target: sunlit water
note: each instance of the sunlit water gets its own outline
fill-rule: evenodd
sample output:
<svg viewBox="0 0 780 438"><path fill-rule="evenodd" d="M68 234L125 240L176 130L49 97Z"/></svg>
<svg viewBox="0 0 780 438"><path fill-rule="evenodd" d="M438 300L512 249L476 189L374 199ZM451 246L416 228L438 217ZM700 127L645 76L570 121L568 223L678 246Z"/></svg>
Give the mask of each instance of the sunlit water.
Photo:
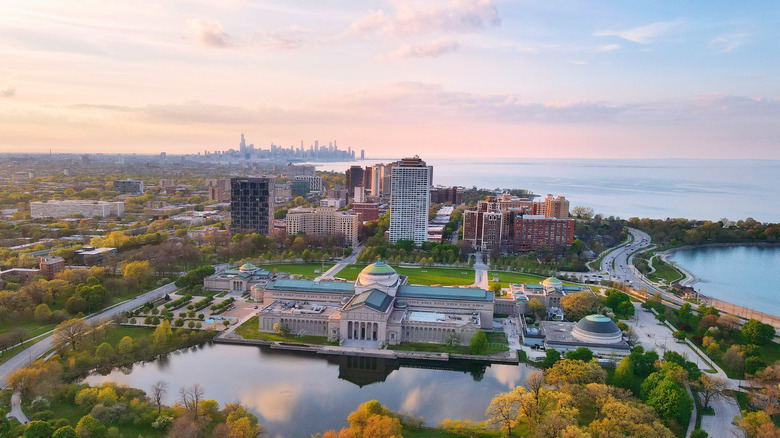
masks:
<svg viewBox="0 0 780 438"><path fill-rule="evenodd" d="M725 217L733 220L751 217L760 221L780 221L780 185L776 182L780 171L780 161L660 159L635 160L563 159L451 159L422 156L427 163L434 166L433 184L488 188L525 188L543 196L548 193L565 195L572 206L581 205L592 207L598 213L626 218L635 217L663 218L672 217L718 220ZM317 163L321 170L345 171L352 164L366 166L381 162L391 162L392 159L368 159L359 162Z"/></svg>
<svg viewBox="0 0 780 438"><path fill-rule="evenodd" d="M739 247L707 247L675 252L670 259L695 276L699 281L693 287L702 294L756 310L775 315L780 315L780 284L778 277L780 273L780 247L737 246Z"/></svg>
<svg viewBox="0 0 780 438"><path fill-rule="evenodd" d="M349 357L327 358L323 356L286 353L258 347L210 344L202 347L175 353L164 359L113 372L105 376L91 376L85 380L91 384L113 381L146 390L157 380L166 380L170 387L166 403L174 403L180 387L198 383L205 388L206 398L213 398L221 404L239 402L252 409L273 436L288 438L308 437L314 433L346 426L346 416L362 402L375 399L392 409L424 417L426 424L436 425L446 418L482 420L484 411L495 394L512 389L521 383L530 370L527 366L493 365L489 366L473 362L403 362L378 359Z"/></svg>

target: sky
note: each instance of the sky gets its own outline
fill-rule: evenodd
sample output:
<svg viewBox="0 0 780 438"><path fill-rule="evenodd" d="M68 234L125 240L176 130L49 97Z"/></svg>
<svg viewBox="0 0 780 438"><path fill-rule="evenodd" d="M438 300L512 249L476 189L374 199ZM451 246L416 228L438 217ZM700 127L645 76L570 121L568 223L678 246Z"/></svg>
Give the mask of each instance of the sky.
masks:
<svg viewBox="0 0 780 438"><path fill-rule="evenodd" d="M596 158L726 158L780 159L780 3L775 1L736 2L730 1L553 1L449 0L406 1L112 0L1 0L0 5L0 152L187 153L237 148L241 132L257 147L301 145L336 140L340 146L366 150L368 156L428 155L461 157Z"/></svg>

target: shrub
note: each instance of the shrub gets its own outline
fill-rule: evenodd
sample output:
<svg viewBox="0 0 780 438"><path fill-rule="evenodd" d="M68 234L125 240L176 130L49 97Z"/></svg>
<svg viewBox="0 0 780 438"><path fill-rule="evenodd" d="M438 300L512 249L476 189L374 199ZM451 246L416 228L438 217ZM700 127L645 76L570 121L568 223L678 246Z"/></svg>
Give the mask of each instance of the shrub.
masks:
<svg viewBox="0 0 780 438"><path fill-rule="evenodd" d="M195 327L195 322L191 320L188 323L188 328L192 329L193 328Z"/></svg>
<svg viewBox="0 0 780 438"><path fill-rule="evenodd" d="M204 320L205 316L203 313L199 313L201 314L198 314L198 319L203 320Z"/></svg>
<svg viewBox="0 0 780 438"><path fill-rule="evenodd" d="M482 330L477 330L471 338L469 344L469 349L472 354L483 354L487 349L488 343L486 333Z"/></svg>
<svg viewBox="0 0 780 438"><path fill-rule="evenodd" d="M37 396L30 404L30 409L34 412L38 412L47 410L50 408L50 404L49 400L41 396Z"/></svg>
<svg viewBox="0 0 780 438"><path fill-rule="evenodd" d="M690 438L708 438L708 436L709 436L707 432L701 429L696 429L691 433Z"/></svg>
<svg viewBox="0 0 780 438"><path fill-rule="evenodd" d="M180 327L182 327L184 324L184 320L181 318L177 318L175 322L175 326Z"/></svg>
<svg viewBox="0 0 780 438"><path fill-rule="evenodd" d="M224 326L226 327L230 325L230 321L228 320L224 320L223 323Z"/></svg>

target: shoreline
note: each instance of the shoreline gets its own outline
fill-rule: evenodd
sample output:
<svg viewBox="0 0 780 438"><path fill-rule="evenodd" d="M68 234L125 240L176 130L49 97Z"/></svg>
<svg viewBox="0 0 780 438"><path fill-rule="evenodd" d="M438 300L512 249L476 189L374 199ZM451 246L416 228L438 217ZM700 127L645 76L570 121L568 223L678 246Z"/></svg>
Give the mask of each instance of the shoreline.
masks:
<svg viewBox="0 0 780 438"><path fill-rule="evenodd" d="M738 243L731 242L727 243L716 243L697 245L687 245L675 248L671 248L655 254L664 262L672 265L681 272L685 277L676 282L682 286L694 287L692 286L698 283L702 283L703 281L687 270L676 263L668 261L676 252L710 248L750 247L780 247L780 242L754 242Z"/></svg>

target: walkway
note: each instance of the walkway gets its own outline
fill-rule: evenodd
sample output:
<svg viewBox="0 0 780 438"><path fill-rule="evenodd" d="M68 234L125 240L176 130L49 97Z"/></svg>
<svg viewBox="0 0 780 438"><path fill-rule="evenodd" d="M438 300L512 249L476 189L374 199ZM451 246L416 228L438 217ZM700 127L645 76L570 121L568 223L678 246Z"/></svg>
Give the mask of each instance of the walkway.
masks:
<svg viewBox="0 0 780 438"><path fill-rule="evenodd" d="M483 255L480 253L475 253L475 263L473 267L475 271L475 280L473 285L481 288L487 290L489 289L488 278L488 266L482 261Z"/></svg>
<svg viewBox="0 0 780 438"><path fill-rule="evenodd" d="M317 277L317 280L323 280L321 279L329 280L334 278L336 274L350 264L356 263L358 255L363 246L358 246L353 249L352 254L348 256L343 258L336 264L326 271L321 276Z"/></svg>
<svg viewBox="0 0 780 438"><path fill-rule="evenodd" d="M33 361L42 356L49 350L55 346L50 332L43 339L18 353L0 366L0 388L5 387L7 378L11 372L23 368ZM88 322L98 321L105 318L109 318L114 315L135 309L150 300L160 298L169 293L173 292L177 289L173 282L143 294L131 299L115 305L89 317L85 318Z"/></svg>
<svg viewBox="0 0 780 438"><path fill-rule="evenodd" d="M710 401L710 405L714 411L714 415L706 415L702 416L701 428L709 434L709 438L725 438L744 437L742 431L732 424L734 418L741 415L739 405L734 397L721 397Z"/></svg>
<svg viewBox="0 0 780 438"><path fill-rule="evenodd" d="M11 412L7 414L7 418L16 418L21 424L25 424L29 423L29 419L26 416L22 410L21 405L21 393L17 391L13 393L11 400Z"/></svg>

